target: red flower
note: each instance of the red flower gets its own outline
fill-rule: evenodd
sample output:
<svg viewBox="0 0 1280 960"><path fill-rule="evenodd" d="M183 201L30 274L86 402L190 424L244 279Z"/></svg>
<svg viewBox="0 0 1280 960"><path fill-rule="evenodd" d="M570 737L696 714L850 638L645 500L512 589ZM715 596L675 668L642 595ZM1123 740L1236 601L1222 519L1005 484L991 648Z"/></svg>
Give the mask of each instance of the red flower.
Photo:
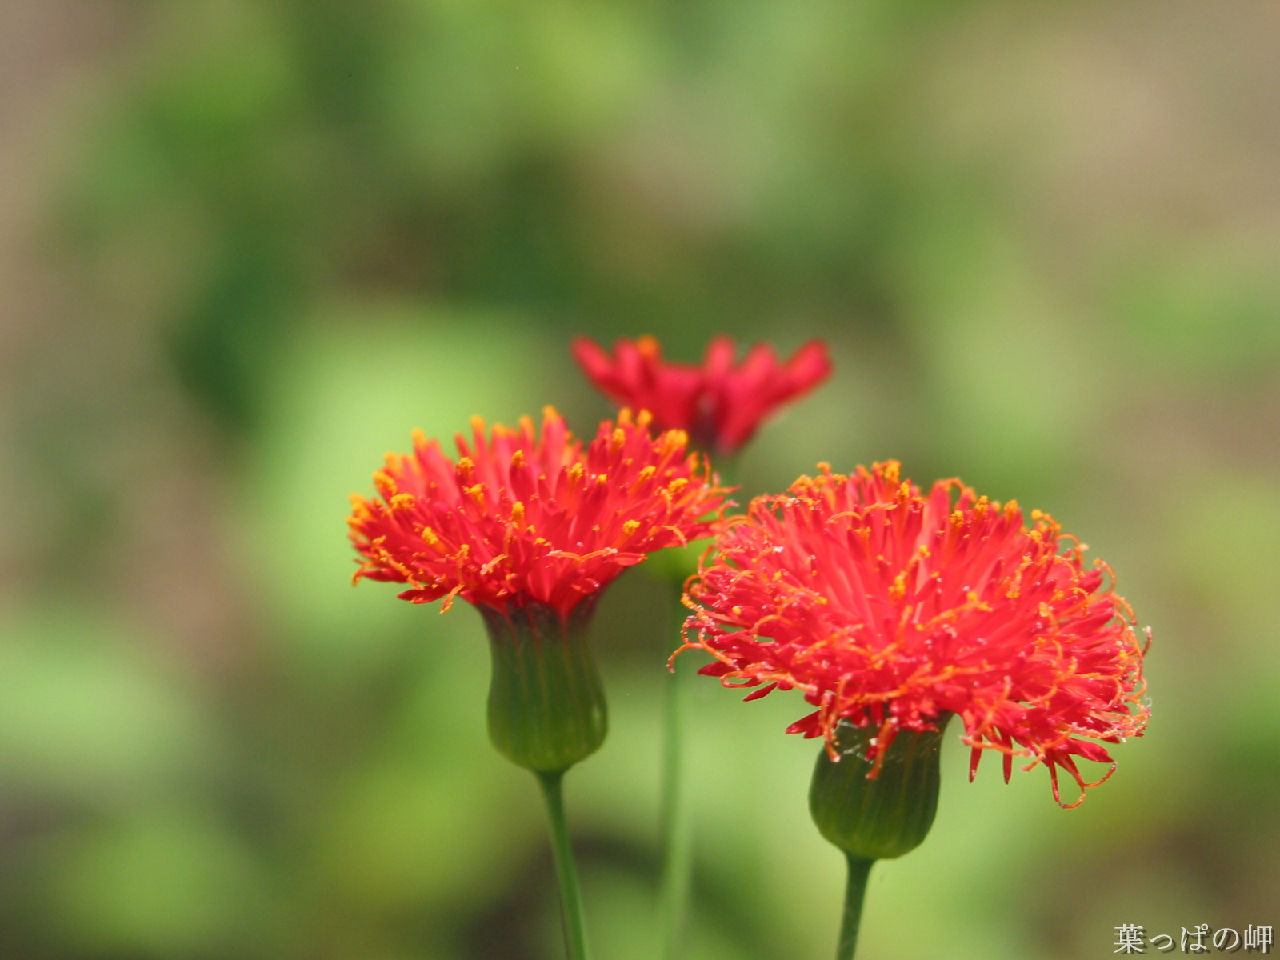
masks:
<svg viewBox="0 0 1280 960"><path fill-rule="evenodd" d="M718 557L692 581L685 601L694 611L685 626L698 637L680 649L701 648L717 658L700 672L721 678L725 686L763 686L746 697L752 700L776 689L798 688L817 710L792 725L787 731L826 738L831 753L838 720L877 728L868 759L877 760L900 730L928 731L955 714L964 724L963 740L971 747L971 780L984 749L1002 753L1006 781L1016 754L1047 765L1059 804L1057 769L1063 769L1085 788L1075 757L1106 763L1115 765L1103 744L1142 734L1149 711L1143 703L1142 657L1131 610L1112 590L1109 567L1083 565L1083 546L1040 511L1032 511L1029 529L1015 501L1000 506L954 480L938 481L928 496L899 476L899 463L890 461L846 478L821 465L819 477L798 479L785 495L756 497L747 515L717 534Z"/></svg>
<svg viewBox="0 0 1280 960"><path fill-rule="evenodd" d="M686 435L670 430L655 439L649 432L650 415L621 412L616 426L606 420L585 451L553 409L545 408L540 435L527 417L516 430L496 425L487 440L483 419L473 418L474 442L456 437L459 456L455 463L443 454L438 443L415 431L412 455L387 454L385 467L373 475L380 498L352 497L351 539L363 559L354 577L410 584L400 597L420 604L444 597L446 610L455 596L500 611L539 604L566 618L573 608L651 552L710 535L711 523L700 519L721 507L725 490L715 485L706 461L686 453Z"/></svg>
<svg viewBox="0 0 1280 960"><path fill-rule="evenodd" d="M735 346L728 336L715 337L708 346L701 366L665 362L658 341L645 335L637 340L620 339L615 343L613 357L588 337L575 338L572 348L576 360L596 387L619 403L633 408L651 410L658 427L688 430L700 447L731 455L750 439L762 421L781 405L804 394L828 376L832 367L824 344L816 339L805 344L783 364L768 344L755 344L740 364L734 366Z"/></svg>

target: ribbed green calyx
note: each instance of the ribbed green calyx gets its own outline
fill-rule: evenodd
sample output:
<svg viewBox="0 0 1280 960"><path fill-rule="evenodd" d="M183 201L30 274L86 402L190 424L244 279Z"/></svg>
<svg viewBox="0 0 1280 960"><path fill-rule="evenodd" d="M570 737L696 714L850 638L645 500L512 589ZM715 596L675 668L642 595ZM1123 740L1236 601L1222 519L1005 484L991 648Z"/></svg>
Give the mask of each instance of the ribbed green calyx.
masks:
<svg viewBox="0 0 1280 960"><path fill-rule="evenodd" d="M867 779L874 764L866 759L870 739L878 732L875 726L857 727L847 721L839 722L836 744L841 760L833 763L825 749L819 755L811 787L810 810L815 823L824 837L851 857L867 861L899 857L917 847L926 837L935 816L939 787L939 752L946 718L939 718L937 731L900 731L890 744L875 778Z"/></svg>
<svg viewBox="0 0 1280 960"><path fill-rule="evenodd" d="M539 773L561 772L593 753L603 743L607 730L607 712L602 686L587 644L587 630L594 607L593 598L586 599L565 618L550 608L533 605L502 610L480 605L490 640L492 670L488 706L488 726L491 740L499 752L518 765Z"/></svg>

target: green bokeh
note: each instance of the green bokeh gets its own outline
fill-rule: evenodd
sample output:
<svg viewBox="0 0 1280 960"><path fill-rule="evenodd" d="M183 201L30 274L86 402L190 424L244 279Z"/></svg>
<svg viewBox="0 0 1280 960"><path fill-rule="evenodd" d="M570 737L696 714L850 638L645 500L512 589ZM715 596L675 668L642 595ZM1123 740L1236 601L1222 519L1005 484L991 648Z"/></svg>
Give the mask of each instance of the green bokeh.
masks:
<svg viewBox="0 0 1280 960"><path fill-rule="evenodd" d="M1116 568L1120 589L1155 634L1148 670L1154 721L1145 740L1118 745L1119 773L1070 814L1053 805L1042 769L1002 783L994 763L968 785L965 749L944 745L940 810L927 844L872 872L860 956L1075 960L1112 955L1113 926L1139 922L1153 932L1277 922L1280 691L1274 505L1280 475L1280 219L1275 192L1273 17L1257 5L1205 29L1192 5L848 2L520 3L489 0L100 5L59 0L13 29L47 70L0 73L8 103L39 105L12 122L42 160L13 165L22 209L0 206L0 240L19 239L4 309L0 484L8 503L0 580L0 956L34 960L492 960L560 956L555 893L535 783L490 750L483 725L488 652L477 615L399 603L384 583L351 588L345 501L417 427L448 442L475 415L507 423L552 403L583 433L612 410L585 385L566 349L572 336L658 335L670 357L691 360L718 331L791 350L813 336L831 344L835 376L764 427L734 468L743 501L815 469L899 457L916 480L958 475L988 494L1048 510ZM781 732L804 708L793 694L744 705L710 680L694 680L688 718L697 857L689 960L785 960L832 952L843 864L810 825L805 804L815 745ZM569 815L578 835L593 943L604 960L653 956L662 662L675 643L668 580L640 567L612 588L598 615L612 729L602 751L567 776Z"/></svg>

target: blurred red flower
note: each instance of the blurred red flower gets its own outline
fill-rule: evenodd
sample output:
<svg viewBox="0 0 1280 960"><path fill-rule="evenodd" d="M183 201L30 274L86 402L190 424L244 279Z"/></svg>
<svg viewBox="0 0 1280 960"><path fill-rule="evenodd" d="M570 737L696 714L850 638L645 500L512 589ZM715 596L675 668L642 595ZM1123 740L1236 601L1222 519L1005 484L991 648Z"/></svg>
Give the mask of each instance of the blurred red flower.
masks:
<svg viewBox="0 0 1280 960"><path fill-rule="evenodd" d="M637 340L618 339L611 355L590 338L577 337L571 346L575 358L594 385L617 402L632 408L650 410L659 428L688 430L697 446L723 454L733 454L751 438L761 422L783 404L806 393L830 374L831 364L825 344L817 340L806 343L785 363L780 362L771 345L755 344L737 366L733 339L720 335L709 343L701 366L664 361L658 341L646 335Z"/></svg>
<svg viewBox="0 0 1280 960"><path fill-rule="evenodd" d="M928 731L955 714L964 724L963 740L971 747L970 779L985 749L1002 753L1006 781L1015 755L1048 767L1055 799L1059 801L1058 768L1073 777L1082 790L1104 781L1115 768L1105 744L1143 733L1149 711L1143 700L1142 655L1131 609L1113 591L1109 568L1099 562L1085 570L1082 545L1042 512L1032 511L1028 528L1016 503L994 503L955 480L938 481L927 496L899 475L899 463L887 461L849 477L832 473L824 463L817 478L800 477L785 494L756 497L747 514L717 533L718 557L691 582L685 602L695 611L686 622L686 649L701 648L717 659L700 670L730 686L758 687L747 699L794 686L817 710L788 727L788 732L826 737L831 752L839 720L876 728L868 760L882 755L900 730ZM1077 766L1076 757L1112 765L1100 780L1088 784Z"/></svg>
<svg viewBox="0 0 1280 960"><path fill-rule="evenodd" d="M373 474L379 497L353 496L349 535L362 558L353 578L408 583L400 597L420 604L444 597L447 610L454 597L501 611L537 605L566 617L581 600L594 594L649 553L710 535L711 523L704 518L720 510L726 491L717 485L704 458L686 452L686 434L670 430L655 438L649 432L650 416L622 411L616 424L604 421L588 447L572 437L558 412L546 407L539 434L528 417L515 429L495 425L487 438L484 420L474 417L472 443L457 435L457 462L443 455L438 442L416 431L411 455L387 454L384 468Z"/></svg>

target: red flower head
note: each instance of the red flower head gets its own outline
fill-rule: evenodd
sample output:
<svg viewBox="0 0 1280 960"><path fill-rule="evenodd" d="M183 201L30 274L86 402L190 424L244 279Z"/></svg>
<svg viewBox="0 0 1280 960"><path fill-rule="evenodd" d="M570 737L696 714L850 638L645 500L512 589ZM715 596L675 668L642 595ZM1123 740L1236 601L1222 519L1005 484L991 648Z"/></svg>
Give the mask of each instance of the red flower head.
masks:
<svg viewBox="0 0 1280 960"><path fill-rule="evenodd" d="M352 497L351 539L363 559L354 577L410 584L400 597L420 604L444 597L446 610L455 596L500 611L537 604L567 618L573 608L651 552L711 535L710 522L700 519L722 507L724 489L716 486L705 461L686 453L686 434L670 430L655 439L649 432L650 415L622 412L616 425L605 421L585 451L553 409L545 408L540 435L527 417L516 430L497 425L486 439L484 420L473 418L473 443L457 436L458 461L445 457L438 443L415 431L412 455L387 454L385 467L373 475L380 498Z"/></svg>
<svg viewBox="0 0 1280 960"><path fill-rule="evenodd" d="M768 344L755 344L740 364L734 366L735 346L728 336L716 336L708 346L701 366L665 362L658 341L645 335L637 340L618 339L612 357L595 342L582 336L574 340L572 348L576 360L596 387L618 402L632 408L650 410L660 428L688 430L700 447L731 455L750 439L762 421L781 405L804 394L828 376L832 367L824 343L816 340L807 343L783 364Z"/></svg>
<svg viewBox="0 0 1280 960"><path fill-rule="evenodd" d="M783 495L757 497L743 518L717 535L718 557L693 580L685 602L694 610L685 627L698 638L680 649L701 648L717 659L700 671L732 686L762 687L746 697L753 700L777 688L799 688L817 710L790 726L788 732L825 737L833 759L835 728L840 720L876 729L868 759L877 761L900 730L929 731L955 714L964 724L963 740L971 747L971 780L984 750L1001 752L1006 781L1016 754L1047 765L1059 804L1057 769L1061 768L1085 788L1075 757L1106 763L1114 765L1104 745L1143 733L1149 710L1141 701L1143 647L1136 638L1132 611L1111 587L1109 567L1084 568L1082 545L1042 512L1032 511L1029 529L1015 501L1000 506L954 480L938 481L927 496L899 475L899 464L891 461L843 477L822 464L818 478L802 477Z"/></svg>

